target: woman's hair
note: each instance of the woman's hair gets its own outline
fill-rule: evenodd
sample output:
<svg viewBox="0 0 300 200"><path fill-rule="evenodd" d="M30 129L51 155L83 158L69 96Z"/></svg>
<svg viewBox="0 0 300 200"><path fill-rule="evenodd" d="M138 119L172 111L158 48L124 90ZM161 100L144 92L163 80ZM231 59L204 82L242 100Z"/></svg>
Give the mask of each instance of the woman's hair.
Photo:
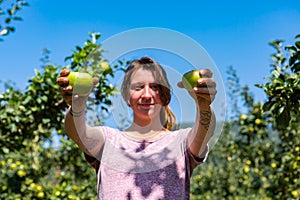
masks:
<svg viewBox="0 0 300 200"><path fill-rule="evenodd" d="M152 58L148 57L142 57L142 58L134 60L131 62L125 72L125 76L122 85L121 92L124 99L128 104L130 97L129 91L130 89L131 78L132 74L138 69L142 68L142 69L151 71L154 75L155 80L159 87L158 88L160 100L162 101L162 106L163 106L160 113L160 118L163 125L166 129L171 130L173 129L176 124L176 117L168 105L170 103L171 97L171 92L170 85L168 81L167 76L165 71L159 63L155 62Z"/></svg>

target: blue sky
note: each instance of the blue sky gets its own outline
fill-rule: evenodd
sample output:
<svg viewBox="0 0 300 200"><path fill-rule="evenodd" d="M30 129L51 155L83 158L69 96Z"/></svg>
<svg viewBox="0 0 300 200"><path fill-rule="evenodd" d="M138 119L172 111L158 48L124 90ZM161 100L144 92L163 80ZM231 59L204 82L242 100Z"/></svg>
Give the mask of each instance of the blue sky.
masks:
<svg viewBox="0 0 300 200"><path fill-rule="evenodd" d="M190 37L202 46L212 58L219 70L221 76L226 82L226 68L231 65L237 70L241 83L249 85L257 100L264 100L265 96L261 90L254 87L254 83L261 83L265 81L264 77L270 73L270 54L274 52L267 42L276 39L284 39L288 45L294 41L294 36L300 33L300 0L281 1L277 0L225 1L202 1L198 0L186 1L156 1L114 1L88 0L84 1L58 0L47 1L43 0L28 0L29 6L25 8L18 14L23 18L22 22L15 23L16 33L6 37L4 42L0 43L0 66L1 70L0 81L13 80L20 89L25 89L28 78L34 75L34 68L39 68L42 49L47 47L51 52L50 58L52 63L59 65L64 65L64 58L70 55L77 45L81 45L88 37L88 32L98 32L102 34L101 40L105 40L118 33L136 28L151 27L158 27L173 30ZM7 0L6 4L13 1Z"/></svg>

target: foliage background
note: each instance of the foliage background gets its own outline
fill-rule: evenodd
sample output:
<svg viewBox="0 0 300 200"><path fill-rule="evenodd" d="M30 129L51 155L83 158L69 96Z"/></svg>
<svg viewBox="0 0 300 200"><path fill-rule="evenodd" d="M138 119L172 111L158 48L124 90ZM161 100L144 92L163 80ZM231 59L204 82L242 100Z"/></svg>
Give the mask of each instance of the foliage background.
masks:
<svg viewBox="0 0 300 200"><path fill-rule="evenodd" d="M283 47L282 41L274 41L269 44L275 48L275 53L271 56L273 61L270 65L271 73L268 77L268 82L256 86L263 89L268 97L265 102L255 102L254 98L247 86L240 86L239 79L236 70L232 67L228 67L228 94L234 98L230 108L234 114L226 123L220 140L211 153L207 162L197 168L192 178L191 191L192 199L299 199L300 191L299 177L300 173L299 96L300 87L299 80L299 61L300 55L299 36L296 36L296 41L294 45ZM109 84L109 78L113 78L115 72L122 69L123 63L114 67L108 66L101 53L103 50L97 42L101 35L91 33L89 38L82 47L76 46L71 56L66 57L67 66L55 66L50 64L49 57L49 52L45 50L42 57L43 71L35 71L36 75L28 80L29 85L25 91L15 90L12 84L4 84L5 92L0 94L0 134L1 153L0 158L0 199L94 199L96 190L95 172L85 161L82 154L76 145L65 136L63 128L64 112L68 106L62 101L56 81L59 71L63 68L68 67L74 70L83 70L99 75L101 82L96 88L95 96L91 98L91 103L97 103L100 114L94 122L99 125L104 120L101 113L106 112L111 104L109 97L115 93L115 87ZM54 145L53 138L60 138L59 146ZM240 113L241 107L246 108L244 113ZM94 56L88 57L92 51Z"/></svg>
<svg viewBox="0 0 300 200"><path fill-rule="evenodd" d="M16 90L12 82L2 84L3 90L0 95L0 199L95 199L96 191L96 178L94 170L85 162L83 155L76 145L65 136L63 126L64 115L67 105L62 101L56 81L59 71L64 68L69 68L75 71L83 70L99 76L101 81L95 89L94 96L91 96L89 106L97 104L98 115L94 119L89 119L91 123L102 124L111 104L110 97L116 92L116 88L109 83L109 79L114 77L114 73L122 69L126 63L121 61L115 66L108 66L102 55L103 50L99 41L100 35L93 32L83 46L76 46L70 56L66 56L66 66L58 66L51 64L49 51L45 49L42 53L41 63L42 71L35 70L35 76L27 80L29 84L25 91ZM300 199L300 145L299 112L300 86L299 82L300 54L299 34L295 39L295 44L285 45L283 40L270 41L270 45L274 48L274 52L271 56L270 71L266 83L255 85L265 92L267 99L263 102L256 102L248 86L241 86L237 72L232 66L228 67L227 87L229 96L231 100L229 109L234 114L226 122L220 139L211 153L206 163L198 167L192 176L191 191L191 199ZM17 11L28 4L22 1L18 1L8 12L0 12L1 15L6 15L5 20L1 27L1 37L14 32L14 27L10 24L22 18L16 16ZM59 145L54 141L59 138Z"/></svg>

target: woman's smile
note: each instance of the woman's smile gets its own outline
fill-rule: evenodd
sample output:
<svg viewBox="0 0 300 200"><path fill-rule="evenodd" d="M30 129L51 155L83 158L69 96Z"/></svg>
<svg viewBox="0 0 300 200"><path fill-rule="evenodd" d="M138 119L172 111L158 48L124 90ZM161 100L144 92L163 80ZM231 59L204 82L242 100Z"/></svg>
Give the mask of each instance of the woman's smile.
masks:
<svg viewBox="0 0 300 200"><path fill-rule="evenodd" d="M139 103L138 105L143 108L149 108L155 105L154 103Z"/></svg>

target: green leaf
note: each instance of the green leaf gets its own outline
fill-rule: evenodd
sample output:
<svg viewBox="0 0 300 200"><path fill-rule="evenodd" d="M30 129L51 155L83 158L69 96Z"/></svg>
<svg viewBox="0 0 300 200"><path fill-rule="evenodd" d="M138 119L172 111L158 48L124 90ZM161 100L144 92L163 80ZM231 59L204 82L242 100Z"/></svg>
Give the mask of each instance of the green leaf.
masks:
<svg viewBox="0 0 300 200"><path fill-rule="evenodd" d="M9 152L9 149L5 147L2 147L2 152L6 154L10 153Z"/></svg>
<svg viewBox="0 0 300 200"><path fill-rule="evenodd" d="M275 103L275 101L269 101L265 103L264 102L263 109L265 111L269 111L273 110L273 107Z"/></svg>
<svg viewBox="0 0 300 200"><path fill-rule="evenodd" d="M30 102L31 102L32 98L33 97L29 95L24 99L26 100L22 101L22 104L25 105Z"/></svg>
<svg viewBox="0 0 300 200"><path fill-rule="evenodd" d="M24 1L22 1L21 4L23 6L28 6L30 4Z"/></svg>
<svg viewBox="0 0 300 200"><path fill-rule="evenodd" d="M47 102L48 101L48 97L46 96L42 96L41 99L42 101Z"/></svg>
<svg viewBox="0 0 300 200"><path fill-rule="evenodd" d="M13 17L13 20L18 21L22 21L22 18L20 17Z"/></svg>
<svg viewBox="0 0 300 200"><path fill-rule="evenodd" d="M79 46L77 46L75 47L77 51L81 51L83 49Z"/></svg>
<svg viewBox="0 0 300 200"><path fill-rule="evenodd" d="M42 119L42 123L45 124L49 123L51 120L47 118L43 118L45 119Z"/></svg>
<svg viewBox="0 0 300 200"><path fill-rule="evenodd" d="M273 70L272 73L274 77L278 78L280 76L280 72L276 71L278 70Z"/></svg>
<svg viewBox="0 0 300 200"><path fill-rule="evenodd" d="M300 71L300 62L299 62L295 64L291 67L291 70L296 73Z"/></svg>
<svg viewBox="0 0 300 200"><path fill-rule="evenodd" d="M14 32L15 30L15 28L13 27L9 27L11 26L5 28L10 32Z"/></svg>
<svg viewBox="0 0 300 200"><path fill-rule="evenodd" d="M259 88L263 88L263 84L254 84L254 86Z"/></svg>
<svg viewBox="0 0 300 200"><path fill-rule="evenodd" d="M289 60L289 65L291 66L295 63L297 59L297 55L295 54L291 56Z"/></svg>
<svg viewBox="0 0 300 200"><path fill-rule="evenodd" d="M273 81L274 84L277 85L283 85L284 84L283 80L279 78L275 78Z"/></svg>
<svg viewBox="0 0 300 200"><path fill-rule="evenodd" d="M36 76L40 76L41 74L39 70L38 69L34 69L35 74Z"/></svg>
<svg viewBox="0 0 300 200"><path fill-rule="evenodd" d="M11 22L11 18L6 18L5 21L6 24L9 24Z"/></svg>
<svg viewBox="0 0 300 200"><path fill-rule="evenodd" d="M276 117L276 122L279 128L284 129L288 126L291 119L290 113L288 108L284 108L282 112Z"/></svg>
<svg viewBox="0 0 300 200"><path fill-rule="evenodd" d="M300 49L300 41L296 41L298 42L295 42L296 47L299 49Z"/></svg>
<svg viewBox="0 0 300 200"><path fill-rule="evenodd" d="M285 50L294 51L292 52L297 52L297 48L294 46L287 46L286 45Z"/></svg>
<svg viewBox="0 0 300 200"><path fill-rule="evenodd" d="M277 40L269 42L269 46L270 45L274 47L281 46L282 42L284 42L284 40Z"/></svg>
<svg viewBox="0 0 300 200"><path fill-rule="evenodd" d="M12 9L8 9L7 12L10 16L14 15L14 12L16 12Z"/></svg>
<svg viewBox="0 0 300 200"><path fill-rule="evenodd" d="M279 86L275 87L275 90L280 90L279 94L280 92L281 94L281 92L284 88L284 86Z"/></svg>
<svg viewBox="0 0 300 200"><path fill-rule="evenodd" d="M278 114L280 115L284 112L285 108L284 106L280 106L282 107L276 106L280 108L278 110Z"/></svg>

